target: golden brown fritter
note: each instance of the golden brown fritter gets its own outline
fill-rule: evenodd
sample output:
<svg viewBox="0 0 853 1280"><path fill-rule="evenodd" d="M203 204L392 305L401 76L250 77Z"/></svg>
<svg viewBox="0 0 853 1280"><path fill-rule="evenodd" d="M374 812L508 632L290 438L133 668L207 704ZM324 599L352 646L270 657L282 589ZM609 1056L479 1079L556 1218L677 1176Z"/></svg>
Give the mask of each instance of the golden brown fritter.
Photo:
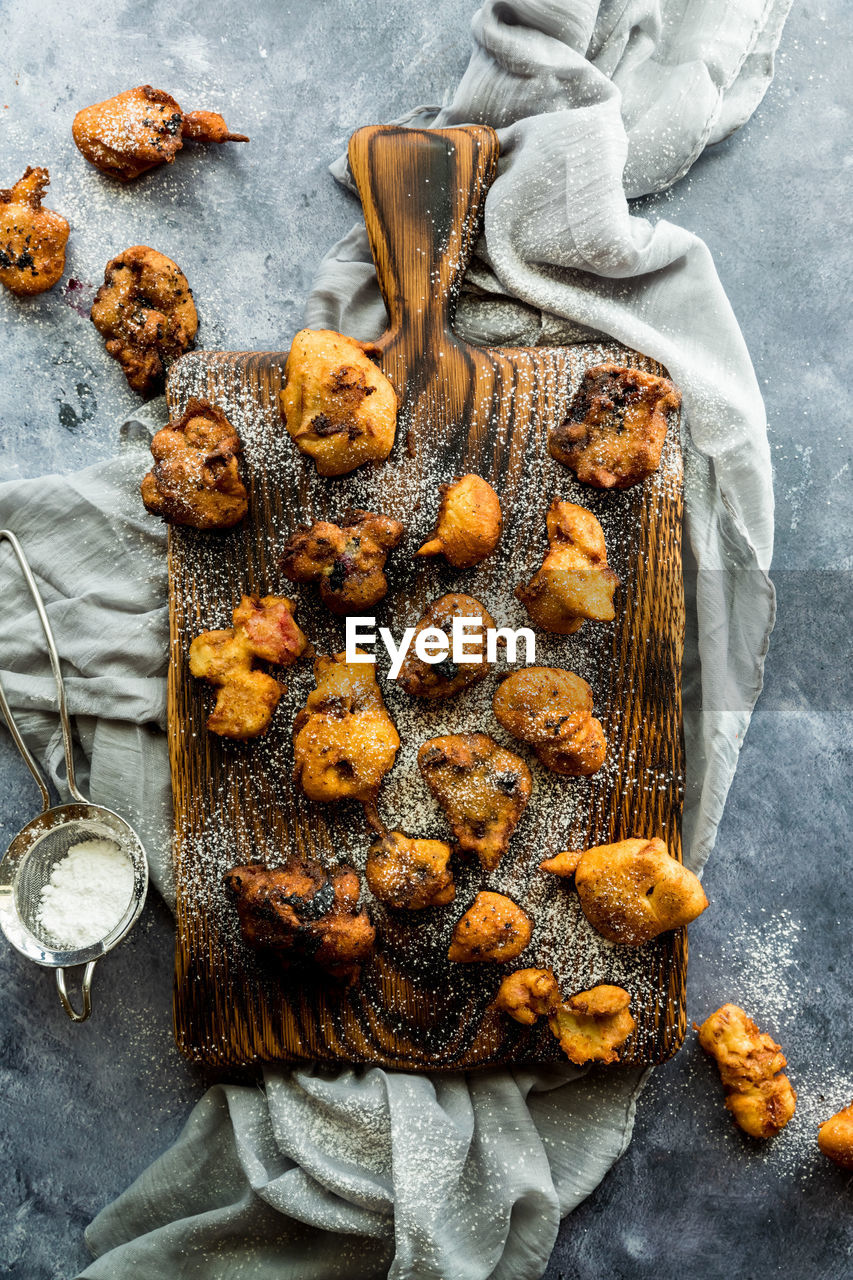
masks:
<svg viewBox="0 0 853 1280"><path fill-rule="evenodd" d="M440 486L441 501L434 535L414 554L421 556L443 555L454 568L468 568L479 564L493 552L499 540L502 526L502 515L498 495L489 483L475 474L468 474L447 485Z"/></svg>
<svg viewBox="0 0 853 1280"><path fill-rule="evenodd" d="M293 732L296 782L310 799L322 802L350 799L373 806L383 778L393 765L400 739L385 706L372 663L347 663L343 652L330 657L318 657L313 665L317 688L308 695L305 706L296 716Z"/></svg>
<svg viewBox="0 0 853 1280"><path fill-rule="evenodd" d="M170 523L203 529L230 528L244 518L248 509L247 491L240 476L238 459L243 449L238 434L219 407L202 400L190 399L181 417L156 433L150 445L155 465L142 481L141 494L146 510Z"/></svg>
<svg viewBox="0 0 853 1280"><path fill-rule="evenodd" d="M450 865L451 847L444 841L409 837L400 831L392 831L375 839L370 849L365 868L365 875L369 888L376 898L393 908L404 910L416 910L449 904L455 896L455 885Z"/></svg>
<svg viewBox="0 0 853 1280"><path fill-rule="evenodd" d="M350 983L358 977L361 965L373 954L375 931L366 909L359 906L360 885L357 874L350 867L341 866L327 873L317 861L293 860L281 869L269 869L256 863L237 867L224 875L224 886L236 905L244 940L257 949L270 951L283 962L309 960L335 978Z"/></svg>
<svg viewBox="0 0 853 1280"><path fill-rule="evenodd" d="M417 624L415 635L400 668L397 678L399 684L409 695L427 699L437 699L450 697L485 678L492 666L486 659L486 631L495 627L495 622L483 605L473 597L460 593L449 593L432 602ZM446 655L436 662L428 663L417 656L416 649L418 634L429 630L435 630L448 637L449 643ZM465 654L475 660L458 664L453 660L452 635L453 619L462 617L479 619L479 624L465 628ZM431 645L431 652L438 653L436 646Z"/></svg>
<svg viewBox="0 0 853 1280"><path fill-rule="evenodd" d="M570 467L582 482L600 488L627 488L643 480L658 468L667 429L667 412L678 408L681 401L680 393L669 380L612 363L606 363L587 370L565 421L550 434L549 450L556 459Z"/></svg>
<svg viewBox="0 0 853 1280"><path fill-rule="evenodd" d="M725 1105L731 1111L736 1122L746 1133L755 1138L775 1137L795 1114L796 1095L787 1077L781 1073L786 1065L786 1059L779 1046L767 1033L762 1033L741 1008L727 1003L709 1016L699 1029L699 1042L703 1049L715 1058L726 1094Z"/></svg>
<svg viewBox="0 0 853 1280"><path fill-rule="evenodd" d="M708 907L708 901L698 878L669 853L663 840L636 838L588 849L581 856L574 874L579 900L585 915L596 931L612 942L630 946L638 946L667 931L690 924ZM556 867L542 863L543 869L562 874Z"/></svg>
<svg viewBox="0 0 853 1280"><path fill-rule="evenodd" d="M65 265L65 252L70 230L68 222L59 214L42 206L43 197L50 180L48 169L28 167L11 189L0 189L0 282L17 296L31 296L48 290L61 278Z"/></svg>
<svg viewBox="0 0 853 1280"><path fill-rule="evenodd" d="M464 733L437 737L424 742L418 752L418 765L425 780L449 819L454 837L462 850L475 853L487 872L494 869L507 849L513 832L528 802L531 792L531 776L525 762L483 733Z"/></svg>
<svg viewBox="0 0 853 1280"><path fill-rule="evenodd" d="M186 139L203 142L250 141L245 135L230 133L221 115L205 111L183 113L177 101L167 93L144 85L123 92L109 99L80 110L75 116L72 126L73 139L84 158L103 172L126 182L163 163L171 164Z"/></svg>
<svg viewBox="0 0 853 1280"><path fill-rule="evenodd" d="M183 140L198 142L221 144L225 142L246 142L250 140L248 136L231 132L221 114L205 110L197 110L183 114L183 120L181 132Z"/></svg>
<svg viewBox="0 0 853 1280"><path fill-rule="evenodd" d="M492 1006L496 1010L506 1014L524 1025L533 1025L539 1017L552 1015L560 1004L560 994L556 979L552 971L546 969L526 968L515 972L504 977Z"/></svg>
<svg viewBox="0 0 853 1280"><path fill-rule="evenodd" d="M844 1169L853 1171L853 1102L832 1116L821 1125L818 1132L818 1145L822 1153Z"/></svg>
<svg viewBox="0 0 853 1280"><path fill-rule="evenodd" d="M456 924L447 958L454 962L467 963L487 961L501 963L514 959L528 946L532 935L533 921L521 907L504 895L489 891L480 891L471 907Z"/></svg>
<svg viewBox="0 0 853 1280"><path fill-rule="evenodd" d="M310 527L302 526L286 541L280 566L284 575L292 582L318 582L322 601L337 615L365 612L384 597L388 586L384 568L389 551L398 545L404 534L404 525L393 518L360 510L349 509L344 513L340 526L321 520Z"/></svg>
<svg viewBox="0 0 853 1280"><path fill-rule="evenodd" d="M630 994L620 987L604 984L570 997L550 1018L549 1025L561 1048L571 1062L580 1065L593 1061L609 1064L619 1060L618 1051L634 1031L636 1023L630 1012Z"/></svg>
<svg viewBox="0 0 853 1280"><path fill-rule="evenodd" d="M202 633L191 642L189 653L189 665L192 676L206 679L218 689L215 707L207 721L208 729L220 736L236 739L254 738L266 732L284 687L270 675L254 668L255 661L262 660L281 666L291 666L306 648L307 640L293 619L294 605L287 598L243 596L239 605L233 612L233 628Z"/></svg>
<svg viewBox="0 0 853 1280"><path fill-rule="evenodd" d="M193 345L198 326L197 313L186 277L173 261L147 246L135 245L116 256L106 266L104 283L95 295L90 318L106 340L106 351L120 363L131 388L140 394L150 396L162 390L169 365Z"/></svg>
<svg viewBox="0 0 853 1280"><path fill-rule="evenodd" d="M493 711L500 724L510 733L533 747L542 764L551 770L565 776L590 776L603 765L606 752L606 740L600 722L592 716L593 696L589 685L574 673L552 667L528 667L512 673L500 683L493 698Z"/></svg>
<svg viewBox="0 0 853 1280"><path fill-rule="evenodd" d="M517 587L516 594L534 623L544 630L567 636L578 631L585 620L609 621L616 617L612 599L618 583L617 575L609 568L603 531L596 517L582 506L554 498L546 518L549 548L542 565L527 585Z"/></svg>
<svg viewBox="0 0 853 1280"><path fill-rule="evenodd" d="M570 878L574 876L581 858L584 852L583 850L567 850L559 853L550 858L540 862L540 869L544 870L563 878Z"/></svg>
<svg viewBox="0 0 853 1280"><path fill-rule="evenodd" d="M535 748L538 759L549 770L563 776L590 776L598 771L604 762L606 751L606 741L600 721L590 716L569 740L541 744Z"/></svg>
<svg viewBox="0 0 853 1280"><path fill-rule="evenodd" d="M313 459L319 476L338 476L348 473L364 463L384 461L393 446L396 428L397 396L390 382L372 361L380 353L375 344L360 342L329 330L304 329L294 338L286 365L286 384L280 395L281 408L288 431L300 451Z"/></svg>

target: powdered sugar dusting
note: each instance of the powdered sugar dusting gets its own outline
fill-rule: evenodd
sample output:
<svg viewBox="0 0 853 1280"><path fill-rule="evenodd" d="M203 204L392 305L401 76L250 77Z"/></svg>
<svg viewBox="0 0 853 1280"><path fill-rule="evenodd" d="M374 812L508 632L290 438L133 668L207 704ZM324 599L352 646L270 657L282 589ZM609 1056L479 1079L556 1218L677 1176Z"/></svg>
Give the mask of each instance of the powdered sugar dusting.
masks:
<svg viewBox="0 0 853 1280"><path fill-rule="evenodd" d="M821 991L805 980L799 963L804 925L789 909L762 908L754 917L742 922L720 948L719 963L726 976L727 998L743 1007L762 1029L769 1031L782 1047L788 1060L786 1071L797 1093L797 1112L784 1131L771 1142L740 1145L742 1158L757 1160L777 1174L804 1183L814 1178L825 1162L816 1145L817 1130L822 1122L853 1099L853 1073L844 1057L834 1052L827 1058L820 1046L804 1055L797 1041L798 1013L809 1001L821 1001Z"/></svg>
<svg viewBox="0 0 853 1280"><path fill-rule="evenodd" d="M242 435L261 544L252 528L211 540L184 530L174 533L187 567L181 575L186 622L180 642L184 650L197 631L229 625L231 609L244 590L298 595L297 620L320 654L344 649L343 623L325 611L313 589L284 582L275 565L295 524L341 516L348 505L383 512L406 524L405 542L388 557L389 595L376 609L378 625L389 625L395 634L416 623L428 601L454 589L480 599L500 627L530 624L513 590L536 571L546 550L545 513L552 495L585 505L602 521L610 563L629 592L636 571L639 490L603 493L581 485L547 453L547 428L561 419L586 367L626 353L591 342L535 362L522 350L479 374L483 392L461 407L441 382L440 355L436 361L438 392L414 417L406 400L399 415L395 448L388 462L332 481L319 479L290 442L273 401L259 407L254 374L193 356L182 362L181 400L197 395L214 399ZM442 1062L477 1026L500 978L478 966L449 965L445 956L453 926L482 887L506 892L535 918L534 939L519 963L552 967L565 994L607 980L631 989L648 1037L663 1006L662 984L671 941L635 950L615 948L595 933L583 918L572 886L540 871L538 862L565 847L583 848L591 827L598 829L626 781L619 755L623 717L632 698L644 699L644 690L631 688L612 659L621 605L617 595L617 622L585 625L574 637L537 634L536 663L570 668L589 682L610 743L605 767L592 779L567 779L551 773L500 727L491 710L495 674L446 701L420 702L387 679L388 659L379 647L377 675L402 742L395 765L380 791L379 807L386 824L414 836L449 838L449 827L416 767L417 749L426 739L444 733L483 731L526 759L534 778L531 800L500 866L488 877L475 861L454 858L458 896L450 906L400 917L373 901L381 963L364 968L356 999L382 1009L383 1018ZM291 725L314 685L310 662L286 671L287 689L267 737L249 744L214 743L202 727L208 692L194 688L199 719L193 730L214 762L209 777L223 780L221 793L195 797L197 811L179 841L185 909L179 913L191 950L196 929L211 929L233 965L263 985L270 977L243 948L234 912L221 893L221 875L237 863L259 858L278 863L291 851L363 867L370 839L357 806L315 806L292 788ZM474 571L453 571L442 561L412 562L412 553L433 531L441 485L467 470L475 470L496 485L502 501L505 527L495 555ZM645 811L675 823L682 780L640 745L636 787ZM682 474L677 437L671 429L659 472L642 486L644 502L678 500ZM407 976L420 1004L389 1007L395 993L382 977L382 955ZM543 1028L526 1037L517 1057L540 1060L559 1056L552 1039ZM531 424L526 431L496 440L496 406ZM471 1029L458 1027L460 1001L470 1006ZM282 369L273 359L272 390L280 384ZM431 1025L423 1025L427 1007L435 1014ZM501 657L496 675L509 669Z"/></svg>
<svg viewBox="0 0 853 1280"><path fill-rule="evenodd" d="M833 1034L823 1039L803 1036L803 1009L823 1001L821 989L809 980L803 958L806 926L791 910L765 907L742 919L708 951L701 930L692 945L694 963L702 989L701 1004L693 991L690 1011L697 1025L725 1001L741 1006L762 1031L769 1033L780 1045L788 1061L785 1070L797 1094L796 1114L778 1136L769 1140L752 1140L739 1130L724 1105L724 1091L714 1062L700 1047L695 1030L689 1030L685 1047L675 1062L652 1074L649 1090L656 1103L650 1114L666 1111L668 1133L677 1123L683 1135L683 1144L714 1148L739 1167L739 1176L754 1169L755 1185L772 1195L773 1178L806 1187L827 1174L832 1168L817 1147L817 1131L824 1121L853 1100L853 1073Z"/></svg>

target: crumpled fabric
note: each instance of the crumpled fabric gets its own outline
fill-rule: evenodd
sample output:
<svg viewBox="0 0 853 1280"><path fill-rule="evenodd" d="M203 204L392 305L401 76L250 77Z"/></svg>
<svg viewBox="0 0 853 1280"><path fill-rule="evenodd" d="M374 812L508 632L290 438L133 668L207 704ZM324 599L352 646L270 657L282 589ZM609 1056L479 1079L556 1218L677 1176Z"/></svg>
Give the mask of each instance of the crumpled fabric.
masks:
<svg viewBox="0 0 853 1280"><path fill-rule="evenodd" d="M663 189L685 173L699 154L748 119L771 80L772 57L791 0L490 0L473 18L475 50L457 93L442 109L419 108L407 118L413 124L489 123L499 130L499 174L487 198L484 235L466 281L456 326L468 340L493 343L558 343L604 333L663 362L684 393L688 635L684 679L686 750L685 856L699 870L710 850L760 683L772 618L772 489L762 401L742 338L703 242L674 225L632 216L625 198ZM565 1069L423 1076L379 1070L266 1072L264 1089L218 1085L197 1105L177 1143L95 1220L86 1237L97 1259L82 1275L110 1280L377 1277L399 1280L535 1280L546 1268L560 1220L594 1188L630 1140L640 1071L581 1071ZM0 486L0 524L16 529L45 592L69 680L69 704L91 767L81 776L96 801L115 807L142 829L157 886L170 898L164 667L167 644L164 532L141 512L136 490L144 458L131 448L115 461L78 474ZM0 672L25 734L61 783L62 765L50 677L32 655L35 622L0 550ZM356 227L323 260L305 318L367 339L382 330L384 315L362 227ZM332 168L346 182L345 161Z"/></svg>

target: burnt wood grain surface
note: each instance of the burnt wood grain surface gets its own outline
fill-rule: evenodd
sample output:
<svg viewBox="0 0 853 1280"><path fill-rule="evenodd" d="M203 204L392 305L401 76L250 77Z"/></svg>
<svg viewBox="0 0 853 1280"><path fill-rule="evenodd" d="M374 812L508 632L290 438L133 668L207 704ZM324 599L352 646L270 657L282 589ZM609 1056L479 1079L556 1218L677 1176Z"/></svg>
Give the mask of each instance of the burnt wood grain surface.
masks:
<svg viewBox="0 0 853 1280"><path fill-rule="evenodd" d="M174 799L177 924L175 1027L178 1045L192 1059L220 1066L311 1061L369 1063L421 1071L561 1060L547 1026L524 1028L489 1011L501 974L496 965L450 965L445 956L451 928L481 887L504 891L530 910L537 924L530 948L512 968L542 962L554 967L565 995L608 979L631 989L637 1029L622 1058L633 1064L661 1061L678 1049L685 1031L686 935L679 930L638 949L609 947L584 922L572 886L537 871L540 860L564 847L579 848L636 835L663 837L680 858L683 767L681 688L684 612L681 554L682 480L677 414L672 416L660 473L624 493L582 487L547 452L547 431L561 421L585 368L607 359L663 373L653 361L606 340L557 347L479 349L453 333L456 297L477 236L499 149L492 130L474 127L437 131L376 127L355 133L349 152L389 318L378 361L401 398L396 441L388 462L336 479L319 479L288 439L277 407L287 352L190 353L171 372L167 392L173 416L196 394L221 404L243 437L251 515L242 527L214 536L172 527L169 537L170 610L169 739ZM610 561L620 578L614 624L586 623L578 637L538 637L537 661L576 670L590 682L609 743L607 766L592 779L556 779L529 755L535 794L497 873L490 877L469 862L458 866L456 903L403 917L375 906L380 944L357 985L343 991L308 974L279 969L244 946L220 880L227 867L256 860L279 864L291 851L363 867L368 841L358 809L309 803L292 785L291 719L313 685L308 661L282 675L289 689L264 740L241 744L222 741L205 730L212 691L189 676L187 651L194 634L227 624L242 592L298 594L298 619L319 653L343 649L343 626L320 607L311 587L295 592L276 569L282 545L295 526L357 506L398 516L407 524L407 539L389 561L390 592L376 612L397 633L441 593L459 589L482 599L500 625L528 622L512 591L542 563L547 508L555 495L584 504L602 520ZM501 496L505 529L496 555L475 570L456 572L442 562L411 559L434 525L438 481L471 470L489 479ZM412 811L413 753L424 738L451 729L482 729L520 752L488 713L494 676L454 707L417 707L381 677L383 693L405 741L378 803L390 828ZM440 837L445 829L425 790L414 809L422 828L409 834Z"/></svg>

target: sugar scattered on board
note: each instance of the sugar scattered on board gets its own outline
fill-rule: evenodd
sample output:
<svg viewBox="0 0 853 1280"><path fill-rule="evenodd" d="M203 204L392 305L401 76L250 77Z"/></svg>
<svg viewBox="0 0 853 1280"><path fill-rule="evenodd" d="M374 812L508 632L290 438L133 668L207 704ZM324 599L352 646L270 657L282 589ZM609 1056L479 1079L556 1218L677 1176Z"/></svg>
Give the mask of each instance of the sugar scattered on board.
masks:
<svg viewBox="0 0 853 1280"><path fill-rule="evenodd" d="M502 657L491 676L447 701L414 700L387 678L387 663L379 645L377 677L403 744L380 792L379 811L389 827L420 837L449 838L449 829L417 767L417 747L434 735L481 730L529 761L535 786L508 853L485 884L477 860L459 860L454 907L400 921L363 888L381 939L380 947L424 1001L440 997L486 1004L491 997L468 969L445 961L453 927L481 887L505 893L535 916L536 925L526 964L552 968L563 991L573 991L610 981L631 990L636 1011L648 1010L648 1027L658 1026L666 1009L653 949L624 952L596 934L565 885L538 872L544 854L581 845L590 813L604 813L624 775L619 756L622 742L634 789L622 805L632 816L642 803L665 813L680 802L682 775L644 747L645 734L629 741L623 729L627 706L644 692L623 679L618 692L610 677L615 623L602 623L567 638L537 633L536 662L570 669L589 682L612 749L596 778L565 779L540 767L532 752L505 733L491 714L495 680L511 668ZM319 654L343 649L343 629L311 589L293 591L274 570L295 521L337 520L347 507L381 511L405 522L410 547L420 546L434 530L440 484L478 466L469 452L434 445L452 425L441 417L419 425L411 457L404 447L414 423L405 404L398 415L396 450L381 469L359 469L330 486L307 465L283 430L275 395L264 404L229 364L213 366L191 357L182 372L181 397L213 398L242 436L247 469L264 498L263 554L257 568L248 570L245 545L234 540L231 551L182 535L182 574L193 576L193 603L183 611L182 642L186 647L201 629L227 627L242 590L277 591L297 599L297 618ZM239 803L234 802L235 771L216 772L179 834L184 919L202 923L211 952L224 952L232 972L263 975L245 949L236 914L222 892L222 875L240 861L260 860L276 866L292 846L329 864L344 862L363 872L370 837L353 807L313 806L292 789L292 721L315 685L309 660L288 669L285 690L269 733L251 743L251 766L242 777ZM377 621L394 632L416 623L427 602L453 589L472 593L502 626L526 626L527 617L513 590L540 567L545 549L545 497L554 494L592 509L604 529L609 561L623 583L631 580L637 535L636 492L590 492L550 456L538 402L527 389L517 390L512 406L517 419L531 418L523 449L512 450L498 431L490 387L465 418L467 439L498 439L507 466L501 489L505 520L500 546L472 577L463 578L435 563L414 583L404 550L388 559L389 593L377 610ZM553 420L561 420L586 367L621 355L611 343L569 347L555 374ZM401 1035L410 1034L410 1011L390 993L379 967L364 967L357 998ZM645 501L659 504L680 494L681 460L677 430L670 429L659 470L645 482ZM436 1021L429 1049L437 1054L456 1024ZM298 838L272 814L294 812L298 814ZM545 1028L537 1054L560 1056ZM250 820L252 812L268 815L262 823Z"/></svg>
<svg viewBox="0 0 853 1280"><path fill-rule="evenodd" d="M111 933L124 914L133 893L134 871L131 861L115 842L103 838L78 842L54 865L50 878L41 891L36 921L42 939L64 950L80 949L96 943Z"/></svg>

